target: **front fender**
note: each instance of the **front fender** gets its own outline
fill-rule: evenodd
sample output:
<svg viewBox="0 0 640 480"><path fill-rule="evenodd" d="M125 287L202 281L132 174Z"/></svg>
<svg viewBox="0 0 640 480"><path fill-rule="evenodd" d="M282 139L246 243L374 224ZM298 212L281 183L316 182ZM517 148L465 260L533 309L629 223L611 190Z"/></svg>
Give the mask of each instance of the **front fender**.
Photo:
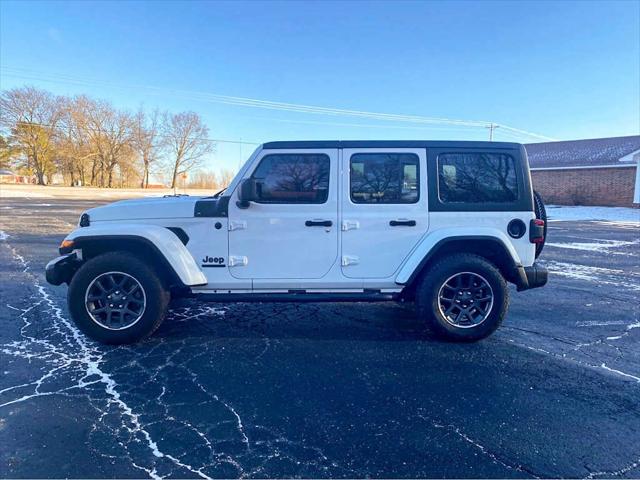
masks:
<svg viewBox="0 0 640 480"><path fill-rule="evenodd" d="M412 278L414 274L421 266L423 262L436 247L443 242L451 240L466 240L471 241L485 239L498 241L503 245L510 255L514 265L521 265L521 260L516 250L505 233L496 228L488 227L474 227L472 230L465 227L455 227L453 228L445 228L434 231L423 238L404 262L395 280L397 284L404 285Z"/></svg>
<svg viewBox="0 0 640 480"><path fill-rule="evenodd" d="M74 241L74 248L81 248L82 244L92 240L113 241L113 251L118 249L118 239L132 239L141 240L152 248L167 261L184 285L189 286L203 285L207 283L207 279L196 263L194 259L187 249L173 232L163 227L155 225L127 224L115 224L111 223L107 225L95 225L79 228L71 232L64 240Z"/></svg>

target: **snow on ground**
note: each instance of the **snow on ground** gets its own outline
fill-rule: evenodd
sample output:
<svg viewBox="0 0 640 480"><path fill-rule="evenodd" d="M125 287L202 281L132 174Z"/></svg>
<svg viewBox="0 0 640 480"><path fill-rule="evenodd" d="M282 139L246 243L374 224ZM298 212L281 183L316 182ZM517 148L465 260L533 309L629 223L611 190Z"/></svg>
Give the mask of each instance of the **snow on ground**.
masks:
<svg viewBox="0 0 640 480"><path fill-rule="evenodd" d="M56 185L52 186L44 186L21 184L2 184L0 187L0 198L50 199L58 199L62 198L96 200L98 199L113 200L154 196L172 195L175 192L171 189L135 189L131 188L123 189L116 188L112 189L92 187L69 187ZM214 194L215 190L199 189L178 189L175 193L197 196L204 196Z"/></svg>
<svg viewBox="0 0 640 480"><path fill-rule="evenodd" d="M637 273L631 272L626 272L620 269L616 269L590 266L564 262L552 261L543 261L542 263L547 267L550 273L574 279L603 284L611 285L634 291L640 291L640 284Z"/></svg>
<svg viewBox="0 0 640 480"><path fill-rule="evenodd" d="M574 206L567 206L547 205L546 208L548 217L550 222L563 221L593 221L597 220L622 224L635 225L640 226L640 209L621 207Z"/></svg>
<svg viewBox="0 0 640 480"><path fill-rule="evenodd" d="M624 251L616 251L614 248L640 245L640 239L631 241L619 240L595 239L593 242L568 242L564 243L554 242L547 242L546 245L552 247L586 251L611 254L620 255L634 255L637 253Z"/></svg>
<svg viewBox="0 0 640 480"><path fill-rule="evenodd" d="M0 189L0 198L52 198L52 195L44 192L33 191L25 190L21 190L10 188L6 188L6 186L2 186Z"/></svg>

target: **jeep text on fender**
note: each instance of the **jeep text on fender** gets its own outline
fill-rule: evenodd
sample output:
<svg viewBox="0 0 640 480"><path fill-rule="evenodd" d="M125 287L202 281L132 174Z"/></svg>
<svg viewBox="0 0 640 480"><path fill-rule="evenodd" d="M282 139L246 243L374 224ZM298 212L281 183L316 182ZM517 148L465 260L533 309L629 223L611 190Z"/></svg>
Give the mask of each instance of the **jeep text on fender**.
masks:
<svg viewBox="0 0 640 480"><path fill-rule="evenodd" d="M491 142L399 141L310 141L265 143L255 151L226 190L210 197L172 196L121 201L89 210L80 217L79 226L63 240L59 257L46 266L47 281L55 285L68 282L69 311L80 329L92 338L107 343L128 343L147 337L162 323L170 298L188 296L207 301L414 301L419 316L440 336L461 341L479 340L496 330L506 313L509 298L508 281L521 290L544 286L548 272L534 262L543 247L546 230L544 206L532 189L526 152L520 144Z"/></svg>

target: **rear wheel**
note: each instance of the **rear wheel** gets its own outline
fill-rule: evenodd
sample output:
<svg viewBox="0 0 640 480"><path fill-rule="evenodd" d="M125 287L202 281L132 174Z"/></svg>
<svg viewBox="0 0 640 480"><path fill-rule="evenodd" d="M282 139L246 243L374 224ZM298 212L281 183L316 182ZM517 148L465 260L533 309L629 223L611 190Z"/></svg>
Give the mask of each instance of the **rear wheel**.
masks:
<svg viewBox="0 0 640 480"><path fill-rule="evenodd" d="M416 293L416 304L419 318L423 319L439 337L455 341L474 341L484 338L494 332L502 322L508 308L509 294L506 282L497 268L483 257L471 254L460 254L445 257L430 268L418 286Z"/></svg>
<svg viewBox="0 0 640 480"><path fill-rule="evenodd" d="M158 328L165 316L170 296L153 269L128 252L109 252L88 260L75 274L69 287L68 296L69 310L74 321L80 330L93 339L107 344L122 344L135 342L149 336Z"/></svg>

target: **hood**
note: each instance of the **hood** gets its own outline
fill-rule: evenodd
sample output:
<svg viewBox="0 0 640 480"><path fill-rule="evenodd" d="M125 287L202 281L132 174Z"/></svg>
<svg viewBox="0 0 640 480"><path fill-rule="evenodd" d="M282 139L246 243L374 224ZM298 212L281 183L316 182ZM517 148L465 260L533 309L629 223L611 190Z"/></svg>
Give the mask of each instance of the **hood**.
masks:
<svg viewBox="0 0 640 480"><path fill-rule="evenodd" d="M179 218L194 218L194 210L196 202L205 197L193 196L169 196L165 197L153 197L118 201L102 206L87 210L91 222L98 221L131 220L144 219Z"/></svg>

